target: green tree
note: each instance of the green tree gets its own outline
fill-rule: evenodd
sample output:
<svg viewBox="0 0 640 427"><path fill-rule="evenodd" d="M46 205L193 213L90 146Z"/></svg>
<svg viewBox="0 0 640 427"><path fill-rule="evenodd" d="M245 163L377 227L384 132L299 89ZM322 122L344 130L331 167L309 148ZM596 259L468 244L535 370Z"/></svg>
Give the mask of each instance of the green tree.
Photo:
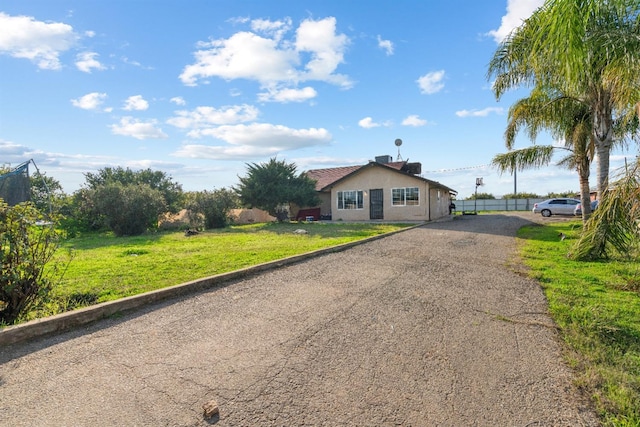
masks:
<svg viewBox="0 0 640 427"><path fill-rule="evenodd" d="M550 164L554 151L565 150L570 153L557 164L572 169L576 169L578 173L582 204L585 208L582 213L584 221L590 215L590 188L589 184L590 168L594 147L591 126L592 122L590 112L586 105L551 89L543 89L536 87L529 98L520 99L509 109L508 124L505 133L506 146L509 152L495 156L492 162L498 168L500 172L522 170ZM516 136L522 127L527 129L529 137L534 141L541 130L546 129L556 138L564 141L564 147L549 145L536 145L523 149L513 150Z"/></svg>
<svg viewBox="0 0 640 427"><path fill-rule="evenodd" d="M536 11L507 37L499 46L490 62L488 73L489 78L496 77L492 88L498 99L508 90L524 86L533 86L553 88L568 97L584 104L588 110L591 118L592 139L598 161L597 182L599 198L606 188L608 181L610 152L614 142L614 123L623 129L637 128L638 119L634 112L640 95L640 3L636 0L546 0L543 6Z"/></svg>
<svg viewBox="0 0 640 427"><path fill-rule="evenodd" d="M559 192L550 192L544 197L547 198L576 198L577 196L576 192L575 191L567 190L569 191Z"/></svg>
<svg viewBox="0 0 640 427"><path fill-rule="evenodd" d="M515 194L512 193L506 194L501 197L504 199L537 199L542 198L540 195L533 193L520 192Z"/></svg>
<svg viewBox="0 0 640 427"><path fill-rule="evenodd" d="M112 182L99 186L90 192L89 197L92 201L96 213L104 218L107 226L118 236L140 235L150 228L156 227L159 215L166 212L166 205L162 193L146 184L134 184L124 185L118 182Z"/></svg>
<svg viewBox="0 0 640 427"><path fill-rule="evenodd" d="M135 171L128 168L125 169L121 167L113 168L107 167L99 170L97 173L85 173L86 186L90 189L95 189L106 184L119 183L124 186L140 184L146 184L152 189L157 190L162 194L168 211L176 214L182 207L182 198L183 194L181 185L175 182L165 173L161 171L154 171L150 169Z"/></svg>
<svg viewBox="0 0 640 427"><path fill-rule="evenodd" d="M186 205L187 209L194 213L203 215L205 228L209 229L214 228L222 228L229 224L229 213L231 209L239 207L240 203L237 195L233 190L225 189L219 189L210 192L208 191L197 192L189 195L189 199Z"/></svg>
<svg viewBox="0 0 640 427"><path fill-rule="evenodd" d="M59 245L60 234L55 230L55 224L50 222L56 219L42 213L31 203L21 203L10 208L4 201L0 201L0 324L11 324L32 307L39 299L47 295L51 289L53 276L58 272L56 267L45 269L47 265L51 260Z"/></svg>
<svg viewBox="0 0 640 427"><path fill-rule="evenodd" d="M476 200L489 199L487 200L495 199L495 197L493 194L489 193L476 193L478 194L473 194L465 199L466 200Z"/></svg>
<svg viewBox="0 0 640 427"><path fill-rule="evenodd" d="M288 163L272 158L268 163L258 164L247 164L248 172L247 176L239 178L241 182L235 189L243 205L263 209L280 221L284 221L288 216L288 211L285 207L292 203L302 206L316 206L320 203L315 188L315 181L304 174L297 174L297 166L293 163Z"/></svg>
<svg viewBox="0 0 640 427"><path fill-rule="evenodd" d="M67 197L59 181L54 178L50 177L43 173L37 171L30 176L31 200L37 208L42 212L60 212L67 202Z"/></svg>

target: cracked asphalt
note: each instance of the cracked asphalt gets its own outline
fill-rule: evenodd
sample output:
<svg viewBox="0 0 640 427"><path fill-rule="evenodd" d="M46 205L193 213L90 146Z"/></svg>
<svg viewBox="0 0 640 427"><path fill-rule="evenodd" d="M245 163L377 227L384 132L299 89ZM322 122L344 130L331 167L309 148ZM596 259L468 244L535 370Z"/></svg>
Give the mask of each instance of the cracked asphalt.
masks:
<svg viewBox="0 0 640 427"><path fill-rule="evenodd" d="M587 401L576 391L571 370L564 364L559 335L547 313L547 304L538 283L517 273L514 262L516 229L539 219L528 212L457 217L452 221L428 224L339 252L325 255L229 283L222 287L166 302L59 334L0 348L0 426L513 426L598 426L598 422ZM213 399L219 404L219 417L204 419L202 405Z"/></svg>

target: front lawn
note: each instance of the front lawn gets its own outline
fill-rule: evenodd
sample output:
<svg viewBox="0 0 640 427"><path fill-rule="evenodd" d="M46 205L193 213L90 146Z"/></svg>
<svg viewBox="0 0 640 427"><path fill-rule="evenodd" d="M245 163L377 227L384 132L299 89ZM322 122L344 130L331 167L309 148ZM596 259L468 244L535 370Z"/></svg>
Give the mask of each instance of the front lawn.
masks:
<svg viewBox="0 0 640 427"><path fill-rule="evenodd" d="M161 232L132 237L116 237L108 233L94 234L65 241L58 251L55 261L61 264L68 263L63 279L55 285L48 300L26 315L23 321L51 315L89 305L121 298L255 265L406 228L411 224L317 223L269 223L235 226L217 230L211 230L187 237L183 232ZM305 229L309 234L293 234L297 229Z"/></svg>
<svg viewBox="0 0 640 427"><path fill-rule="evenodd" d="M540 282L548 299L551 314L561 330L562 336L568 347L567 359L576 372L578 384L593 400L605 426L640 426L640 265L632 260L616 259L605 262L584 262L572 261L567 257L581 230L581 224L578 220L539 226L528 226L520 230L519 235L521 253L530 275ZM562 241L560 232L567 237Z"/></svg>

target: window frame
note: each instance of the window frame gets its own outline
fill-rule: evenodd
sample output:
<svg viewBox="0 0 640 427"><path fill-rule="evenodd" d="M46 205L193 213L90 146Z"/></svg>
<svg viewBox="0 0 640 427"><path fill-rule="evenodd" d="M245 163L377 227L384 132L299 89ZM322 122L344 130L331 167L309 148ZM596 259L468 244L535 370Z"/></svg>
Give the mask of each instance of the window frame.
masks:
<svg viewBox="0 0 640 427"><path fill-rule="evenodd" d="M364 210L364 190L344 190L337 192L337 210ZM345 198L348 193L349 199Z"/></svg>
<svg viewBox="0 0 640 427"><path fill-rule="evenodd" d="M396 207L416 206L420 206L420 188L416 186L414 187L401 187L391 188L391 206Z"/></svg>

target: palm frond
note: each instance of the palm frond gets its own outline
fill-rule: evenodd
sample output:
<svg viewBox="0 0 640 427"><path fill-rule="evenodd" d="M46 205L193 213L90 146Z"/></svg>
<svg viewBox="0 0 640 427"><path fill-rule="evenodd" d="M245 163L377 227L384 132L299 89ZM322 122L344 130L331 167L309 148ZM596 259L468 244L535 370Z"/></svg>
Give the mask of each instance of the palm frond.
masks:
<svg viewBox="0 0 640 427"><path fill-rule="evenodd" d="M506 153L496 155L492 160L492 165L497 168L500 173L509 172L516 170L524 170L532 168L537 168L548 165L551 161L555 147L547 145L545 146L533 146L522 149L510 151Z"/></svg>

